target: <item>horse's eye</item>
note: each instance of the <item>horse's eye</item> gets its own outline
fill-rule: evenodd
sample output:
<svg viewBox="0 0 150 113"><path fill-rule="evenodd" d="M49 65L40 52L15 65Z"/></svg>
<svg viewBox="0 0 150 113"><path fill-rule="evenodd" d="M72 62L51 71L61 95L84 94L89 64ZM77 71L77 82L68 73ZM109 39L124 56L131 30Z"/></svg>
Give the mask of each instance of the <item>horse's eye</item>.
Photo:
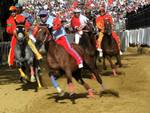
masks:
<svg viewBox="0 0 150 113"><path fill-rule="evenodd" d="M20 30L18 29L20 28L16 28L16 31Z"/></svg>

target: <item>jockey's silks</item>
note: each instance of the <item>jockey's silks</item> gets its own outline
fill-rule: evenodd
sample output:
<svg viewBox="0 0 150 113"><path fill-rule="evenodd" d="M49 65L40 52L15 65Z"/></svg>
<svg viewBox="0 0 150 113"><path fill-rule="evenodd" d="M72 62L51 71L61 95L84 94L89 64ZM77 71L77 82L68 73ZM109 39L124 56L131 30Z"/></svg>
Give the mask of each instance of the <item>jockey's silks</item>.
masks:
<svg viewBox="0 0 150 113"><path fill-rule="evenodd" d="M81 58L78 54L70 45L66 37L65 36L61 36L59 39L55 40L57 44L63 47L75 60L78 65L83 63L83 62Z"/></svg>
<svg viewBox="0 0 150 113"><path fill-rule="evenodd" d="M12 65L13 65L14 59L14 50L16 43L16 38L17 37L13 36L13 33L16 29L16 22L14 21L17 21L17 23L22 22L25 20L21 20L24 19L24 16L18 14L18 15L15 16L17 17L10 16L7 20L7 25L6 29L7 33L11 36L12 40L11 38L10 49L8 57L8 62L9 66ZM25 25L26 30L28 30L30 26L30 23L27 21L25 21Z"/></svg>
<svg viewBox="0 0 150 113"><path fill-rule="evenodd" d="M53 31L53 35L56 40L63 36L66 36L66 33L64 27L62 27L58 30Z"/></svg>

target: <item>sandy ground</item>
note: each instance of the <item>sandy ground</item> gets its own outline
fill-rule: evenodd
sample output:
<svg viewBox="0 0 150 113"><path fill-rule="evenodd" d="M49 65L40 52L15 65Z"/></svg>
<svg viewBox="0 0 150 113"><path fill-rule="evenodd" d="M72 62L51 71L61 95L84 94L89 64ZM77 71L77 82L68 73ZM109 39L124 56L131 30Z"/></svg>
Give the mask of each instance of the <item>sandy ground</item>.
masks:
<svg viewBox="0 0 150 113"><path fill-rule="evenodd" d="M104 76L102 76L103 81L106 88L114 90L119 92L120 97L118 98L110 95L99 97L98 93L94 98L86 98L84 95L86 92L84 88L75 82L76 84L76 91L79 96L76 100L76 104L72 104L69 99L65 99L61 100L57 103L55 101L52 94L56 92L54 88L50 87L49 89L43 89L36 92L33 87L29 87L25 88L18 80L18 74L15 70L11 70L5 67L0 67L0 113L150 113L150 71L149 73L150 67L150 55L136 55L136 49L130 48L124 55L122 59L123 67L116 69L119 75L118 77L105 76L109 75L110 70L103 72ZM93 88L98 92L101 90L97 82L93 80L85 79L89 85ZM59 79L59 82L64 90L67 91L66 79Z"/></svg>

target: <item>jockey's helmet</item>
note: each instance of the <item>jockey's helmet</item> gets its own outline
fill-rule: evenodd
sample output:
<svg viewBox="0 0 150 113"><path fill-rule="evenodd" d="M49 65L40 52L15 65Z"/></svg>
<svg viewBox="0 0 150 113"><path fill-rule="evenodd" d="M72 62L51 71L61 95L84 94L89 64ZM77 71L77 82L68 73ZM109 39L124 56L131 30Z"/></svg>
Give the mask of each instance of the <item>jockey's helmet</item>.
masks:
<svg viewBox="0 0 150 113"><path fill-rule="evenodd" d="M76 8L74 11L74 13L80 13L81 11L81 10Z"/></svg>
<svg viewBox="0 0 150 113"><path fill-rule="evenodd" d="M105 8L103 7L101 7L100 10L101 15L105 15L106 11L105 13Z"/></svg>
<svg viewBox="0 0 150 113"><path fill-rule="evenodd" d="M74 11L74 13L75 17L79 17L79 16L81 12L81 10L76 8Z"/></svg>
<svg viewBox="0 0 150 113"><path fill-rule="evenodd" d="M17 8L14 6L10 6L9 10L11 14L11 16L15 17L17 13Z"/></svg>
<svg viewBox="0 0 150 113"><path fill-rule="evenodd" d="M22 7L21 4L17 3L15 5L16 8L21 8Z"/></svg>
<svg viewBox="0 0 150 113"><path fill-rule="evenodd" d="M60 19L59 18L55 18L53 21L53 29L55 30L59 30L61 28L62 24Z"/></svg>
<svg viewBox="0 0 150 113"><path fill-rule="evenodd" d="M22 5L18 3L16 3L15 6L17 9L17 13L20 14L21 14L23 9L22 10Z"/></svg>
<svg viewBox="0 0 150 113"><path fill-rule="evenodd" d="M47 10L41 10L38 15L40 16L38 17L40 17L42 22L45 23L46 22L48 17L48 13Z"/></svg>
<svg viewBox="0 0 150 113"><path fill-rule="evenodd" d="M38 15L41 17L44 17L48 15L48 14L47 10L41 10Z"/></svg>
<svg viewBox="0 0 150 113"><path fill-rule="evenodd" d="M15 11L18 9L14 6L10 6L9 11L12 11L10 12Z"/></svg>

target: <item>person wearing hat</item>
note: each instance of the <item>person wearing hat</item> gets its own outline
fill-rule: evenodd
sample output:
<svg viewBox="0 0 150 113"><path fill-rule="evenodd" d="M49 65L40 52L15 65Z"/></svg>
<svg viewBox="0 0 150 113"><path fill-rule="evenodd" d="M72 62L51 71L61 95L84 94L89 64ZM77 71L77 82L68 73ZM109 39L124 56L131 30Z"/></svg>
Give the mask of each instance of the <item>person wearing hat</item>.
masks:
<svg viewBox="0 0 150 113"><path fill-rule="evenodd" d="M60 18L56 17L53 21L53 36L57 44L63 47L75 60L78 66L78 68L82 68L83 66L83 61L81 57L79 55L70 45L67 39L66 33L64 27L62 25Z"/></svg>
<svg viewBox="0 0 150 113"><path fill-rule="evenodd" d="M82 29L86 26L89 20L87 17L79 13L81 13L81 10L77 9L74 10L74 15L71 20L71 26L75 32L75 43L78 44L79 44L80 38L81 37L83 33Z"/></svg>
<svg viewBox="0 0 150 113"><path fill-rule="evenodd" d="M23 9L22 8L21 4L17 3L16 2L15 6L17 9L17 14L21 14Z"/></svg>
<svg viewBox="0 0 150 113"><path fill-rule="evenodd" d="M39 14L37 15L40 17L40 21L39 24L36 25L33 29L33 33L31 33L35 36L36 35L39 28L39 25L47 27L49 30L52 29L53 24L53 20L55 17L56 16L54 12L51 12L51 15L49 15L47 10L40 10Z"/></svg>
<svg viewBox="0 0 150 113"><path fill-rule="evenodd" d="M96 19L96 25L100 32L99 33L98 42L97 47L98 45L97 49L99 52L99 56L102 57L103 55L101 47L101 43L104 35L103 32L104 34L104 20L107 19L109 20L112 26L113 29L113 20L111 16L110 14L109 16L108 12L107 14L104 7L101 7L100 10L100 17L99 15ZM112 32L112 36L117 43L119 48L120 48L120 40L118 35L117 37L117 35L113 30ZM121 50L120 53L121 54L122 54Z"/></svg>
<svg viewBox="0 0 150 113"><path fill-rule="evenodd" d="M10 45L10 51L8 57L8 62L9 66L13 66L14 60L14 50L16 43L17 39L16 41L16 23L25 23L25 27L26 31L28 31L30 27L30 23L27 21L23 15L17 14L17 8L15 6L11 6L9 9L10 13L11 13L9 18L7 20L7 25L6 29L7 33L11 36L9 37L12 37ZM37 59L38 60L42 59L42 58L41 54L40 54L31 40L32 39L28 39L28 44L31 49L35 55Z"/></svg>

